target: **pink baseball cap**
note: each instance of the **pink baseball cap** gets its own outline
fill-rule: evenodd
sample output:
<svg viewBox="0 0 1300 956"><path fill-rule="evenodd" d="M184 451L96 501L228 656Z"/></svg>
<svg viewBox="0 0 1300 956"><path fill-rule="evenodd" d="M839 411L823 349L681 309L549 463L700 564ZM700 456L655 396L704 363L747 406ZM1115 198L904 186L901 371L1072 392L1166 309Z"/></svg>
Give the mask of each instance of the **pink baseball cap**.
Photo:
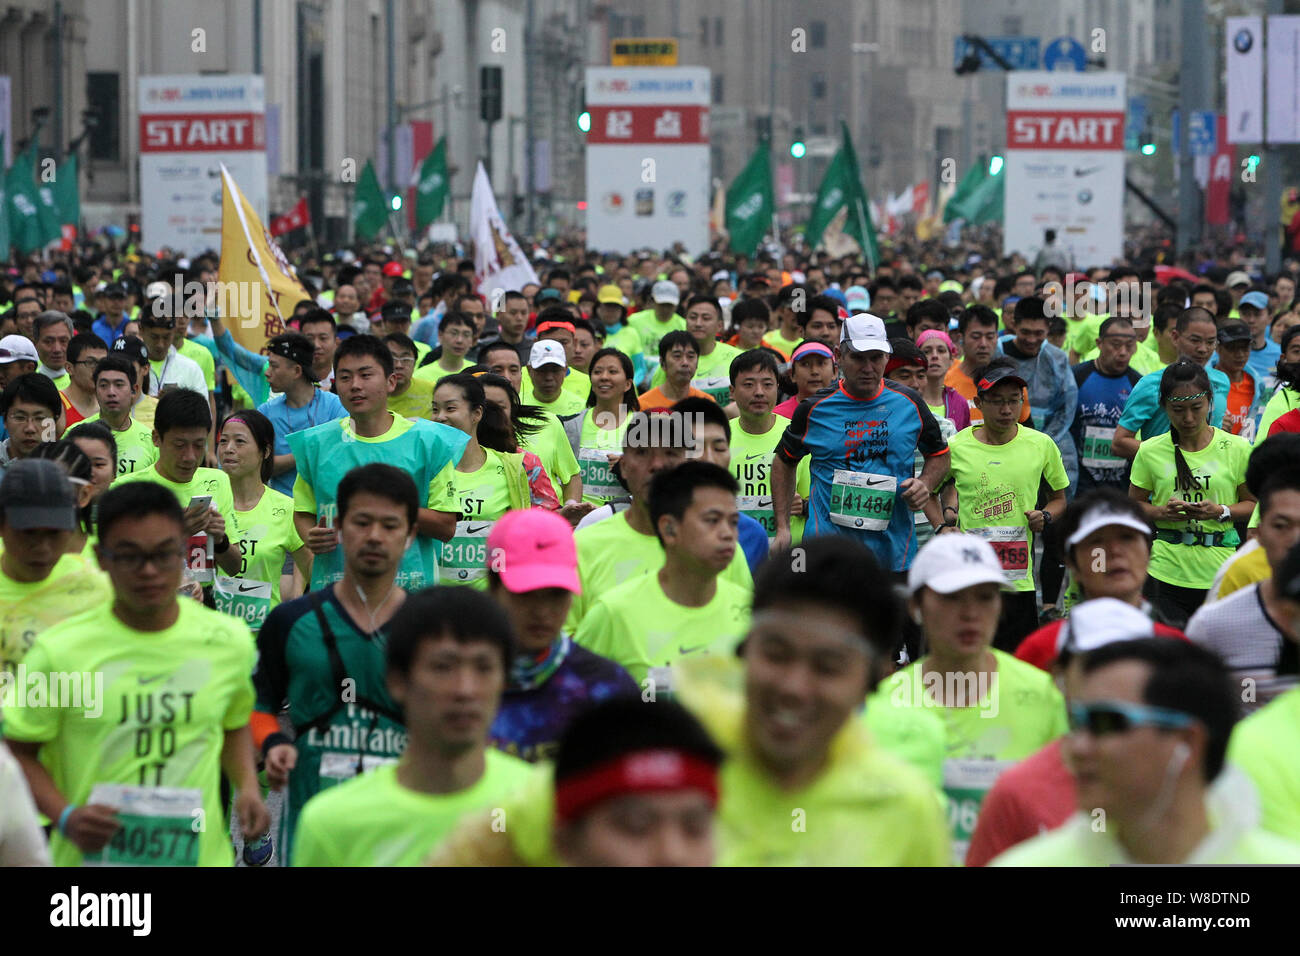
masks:
<svg viewBox="0 0 1300 956"><path fill-rule="evenodd" d="M508 512L495 522L487 541L488 567L499 571L502 582L509 591L517 593L553 587L562 588L579 595L582 589L577 571L577 556L572 528L566 520L553 512L537 508Z"/></svg>

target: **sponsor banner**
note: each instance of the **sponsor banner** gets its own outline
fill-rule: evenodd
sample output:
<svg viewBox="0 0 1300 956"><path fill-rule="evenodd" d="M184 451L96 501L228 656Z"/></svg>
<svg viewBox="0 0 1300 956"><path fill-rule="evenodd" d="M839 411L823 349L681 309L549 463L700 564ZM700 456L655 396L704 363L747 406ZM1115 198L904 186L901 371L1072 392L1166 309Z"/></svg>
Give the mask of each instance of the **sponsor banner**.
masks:
<svg viewBox="0 0 1300 956"><path fill-rule="evenodd" d="M1227 141L1234 143L1257 143L1263 141L1263 38L1263 22L1260 16L1225 17L1227 97Z"/></svg>
<svg viewBox="0 0 1300 956"><path fill-rule="evenodd" d="M1058 243L1080 267L1109 264L1123 252L1124 146L1125 119L1128 108L1124 75L1116 73L1010 73L1007 78L1007 132L1004 253L1018 252L1032 260L1044 243L1046 229L1056 230Z"/></svg>
<svg viewBox="0 0 1300 956"><path fill-rule="evenodd" d="M703 67L593 67L586 70L586 105L591 114L591 128L587 138L587 231L590 248L625 253L642 247L669 248L680 242L690 254L700 254L708 249L711 177L709 147L710 70Z"/></svg>
<svg viewBox="0 0 1300 956"><path fill-rule="evenodd" d="M267 168L264 83L262 76L250 75L174 76L143 76L139 78L139 146L142 246L152 251L166 246L179 254L191 255L220 244L222 225L222 165L235 178L255 213L265 221L267 214Z"/></svg>
<svg viewBox="0 0 1300 956"><path fill-rule="evenodd" d="M1267 140L1269 144L1300 143L1300 16L1277 16L1268 17L1268 57Z"/></svg>

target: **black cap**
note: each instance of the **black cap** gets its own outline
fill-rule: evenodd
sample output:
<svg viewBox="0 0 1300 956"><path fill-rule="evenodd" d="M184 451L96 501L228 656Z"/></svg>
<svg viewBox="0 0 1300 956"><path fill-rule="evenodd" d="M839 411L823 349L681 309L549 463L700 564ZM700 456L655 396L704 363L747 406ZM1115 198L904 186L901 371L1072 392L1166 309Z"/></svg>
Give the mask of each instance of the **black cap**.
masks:
<svg viewBox="0 0 1300 956"><path fill-rule="evenodd" d="M988 391L997 385L1006 382L1012 382L1019 385L1023 388L1027 387L1027 383L1018 373L1017 369L1004 367L997 367L986 371L977 383L977 392L982 393Z"/></svg>
<svg viewBox="0 0 1300 956"><path fill-rule="evenodd" d="M398 278L393 281L391 288L391 292L394 297L401 295L414 295L414 285L409 279L403 278Z"/></svg>
<svg viewBox="0 0 1300 956"><path fill-rule="evenodd" d="M128 296L128 292L124 283L120 282L113 282L106 285L100 294L112 298L124 298Z"/></svg>
<svg viewBox="0 0 1300 956"><path fill-rule="evenodd" d="M22 459L9 463L0 482L0 505L3 509L5 524L17 530L42 529L75 530L77 525L77 504L72 485L62 467L49 459Z"/></svg>
<svg viewBox="0 0 1300 956"><path fill-rule="evenodd" d="M149 361L148 349L143 340L135 336L123 336L115 341L112 347L113 351L121 351L130 359L138 364Z"/></svg>
<svg viewBox="0 0 1300 956"><path fill-rule="evenodd" d="M1241 321L1236 320L1227 322L1218 329L1218 343L1227 344L1252 341L1253 336L1247 325Z"/></svg>
<svg viewBox="0 0 1300 956"><path fill-rule="evenodd" d="M382 307L380 311L380 317L383 322L407 322L411 321L411 311L409 306L401 303L391 302L387 302Z"/></svg>

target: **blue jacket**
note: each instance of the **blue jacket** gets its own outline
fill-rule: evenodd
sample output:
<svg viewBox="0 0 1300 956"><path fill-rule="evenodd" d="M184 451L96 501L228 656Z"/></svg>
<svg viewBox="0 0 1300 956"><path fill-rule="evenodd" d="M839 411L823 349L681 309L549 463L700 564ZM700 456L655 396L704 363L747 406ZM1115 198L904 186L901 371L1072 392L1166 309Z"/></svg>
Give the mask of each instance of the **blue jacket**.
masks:
<svg viewBox="0 0 1300 956"><path fill-rule="evenodd" d="M1025 357L1014 347L1014 336L1003 336L999 343L1000 352L1015 363L1021 376L1027 382L1033 427L1048 434L1059 447L1066 472L1071 484L1069 494L1073 494L1078 478L1078 454L1071 431L1077 408L1078 389L1066 352L1045 341L1036 357Z"/></svg>

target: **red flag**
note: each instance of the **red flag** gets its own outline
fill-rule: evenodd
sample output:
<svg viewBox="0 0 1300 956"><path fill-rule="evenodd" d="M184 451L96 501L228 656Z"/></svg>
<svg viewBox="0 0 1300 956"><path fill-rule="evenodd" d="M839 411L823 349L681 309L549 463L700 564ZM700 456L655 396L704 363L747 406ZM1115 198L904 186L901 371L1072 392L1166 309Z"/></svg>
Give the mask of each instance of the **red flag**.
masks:
<svg viewBox="0 0 1300 956"><path fill-rule="evenodd" d="M273 218L270 223L270 232L273 237L278 237L297 229L302 228L310 224L311 220L310 213L306 198L304 196L289 212L281 216Z"/></svg>
<svg viewBox="0 0 1300 956"><path fill-rule="evenodd" d="M1217 127L1216 152L1210 156L1210 173L1206 192L1205 209L1205 220L1208 225L1227 225L1230 217L1230 192L1236 171L1235 164L1235 145L1227 141L1227 120L1225 114L1219 114L1217 118Z"/></svg>

